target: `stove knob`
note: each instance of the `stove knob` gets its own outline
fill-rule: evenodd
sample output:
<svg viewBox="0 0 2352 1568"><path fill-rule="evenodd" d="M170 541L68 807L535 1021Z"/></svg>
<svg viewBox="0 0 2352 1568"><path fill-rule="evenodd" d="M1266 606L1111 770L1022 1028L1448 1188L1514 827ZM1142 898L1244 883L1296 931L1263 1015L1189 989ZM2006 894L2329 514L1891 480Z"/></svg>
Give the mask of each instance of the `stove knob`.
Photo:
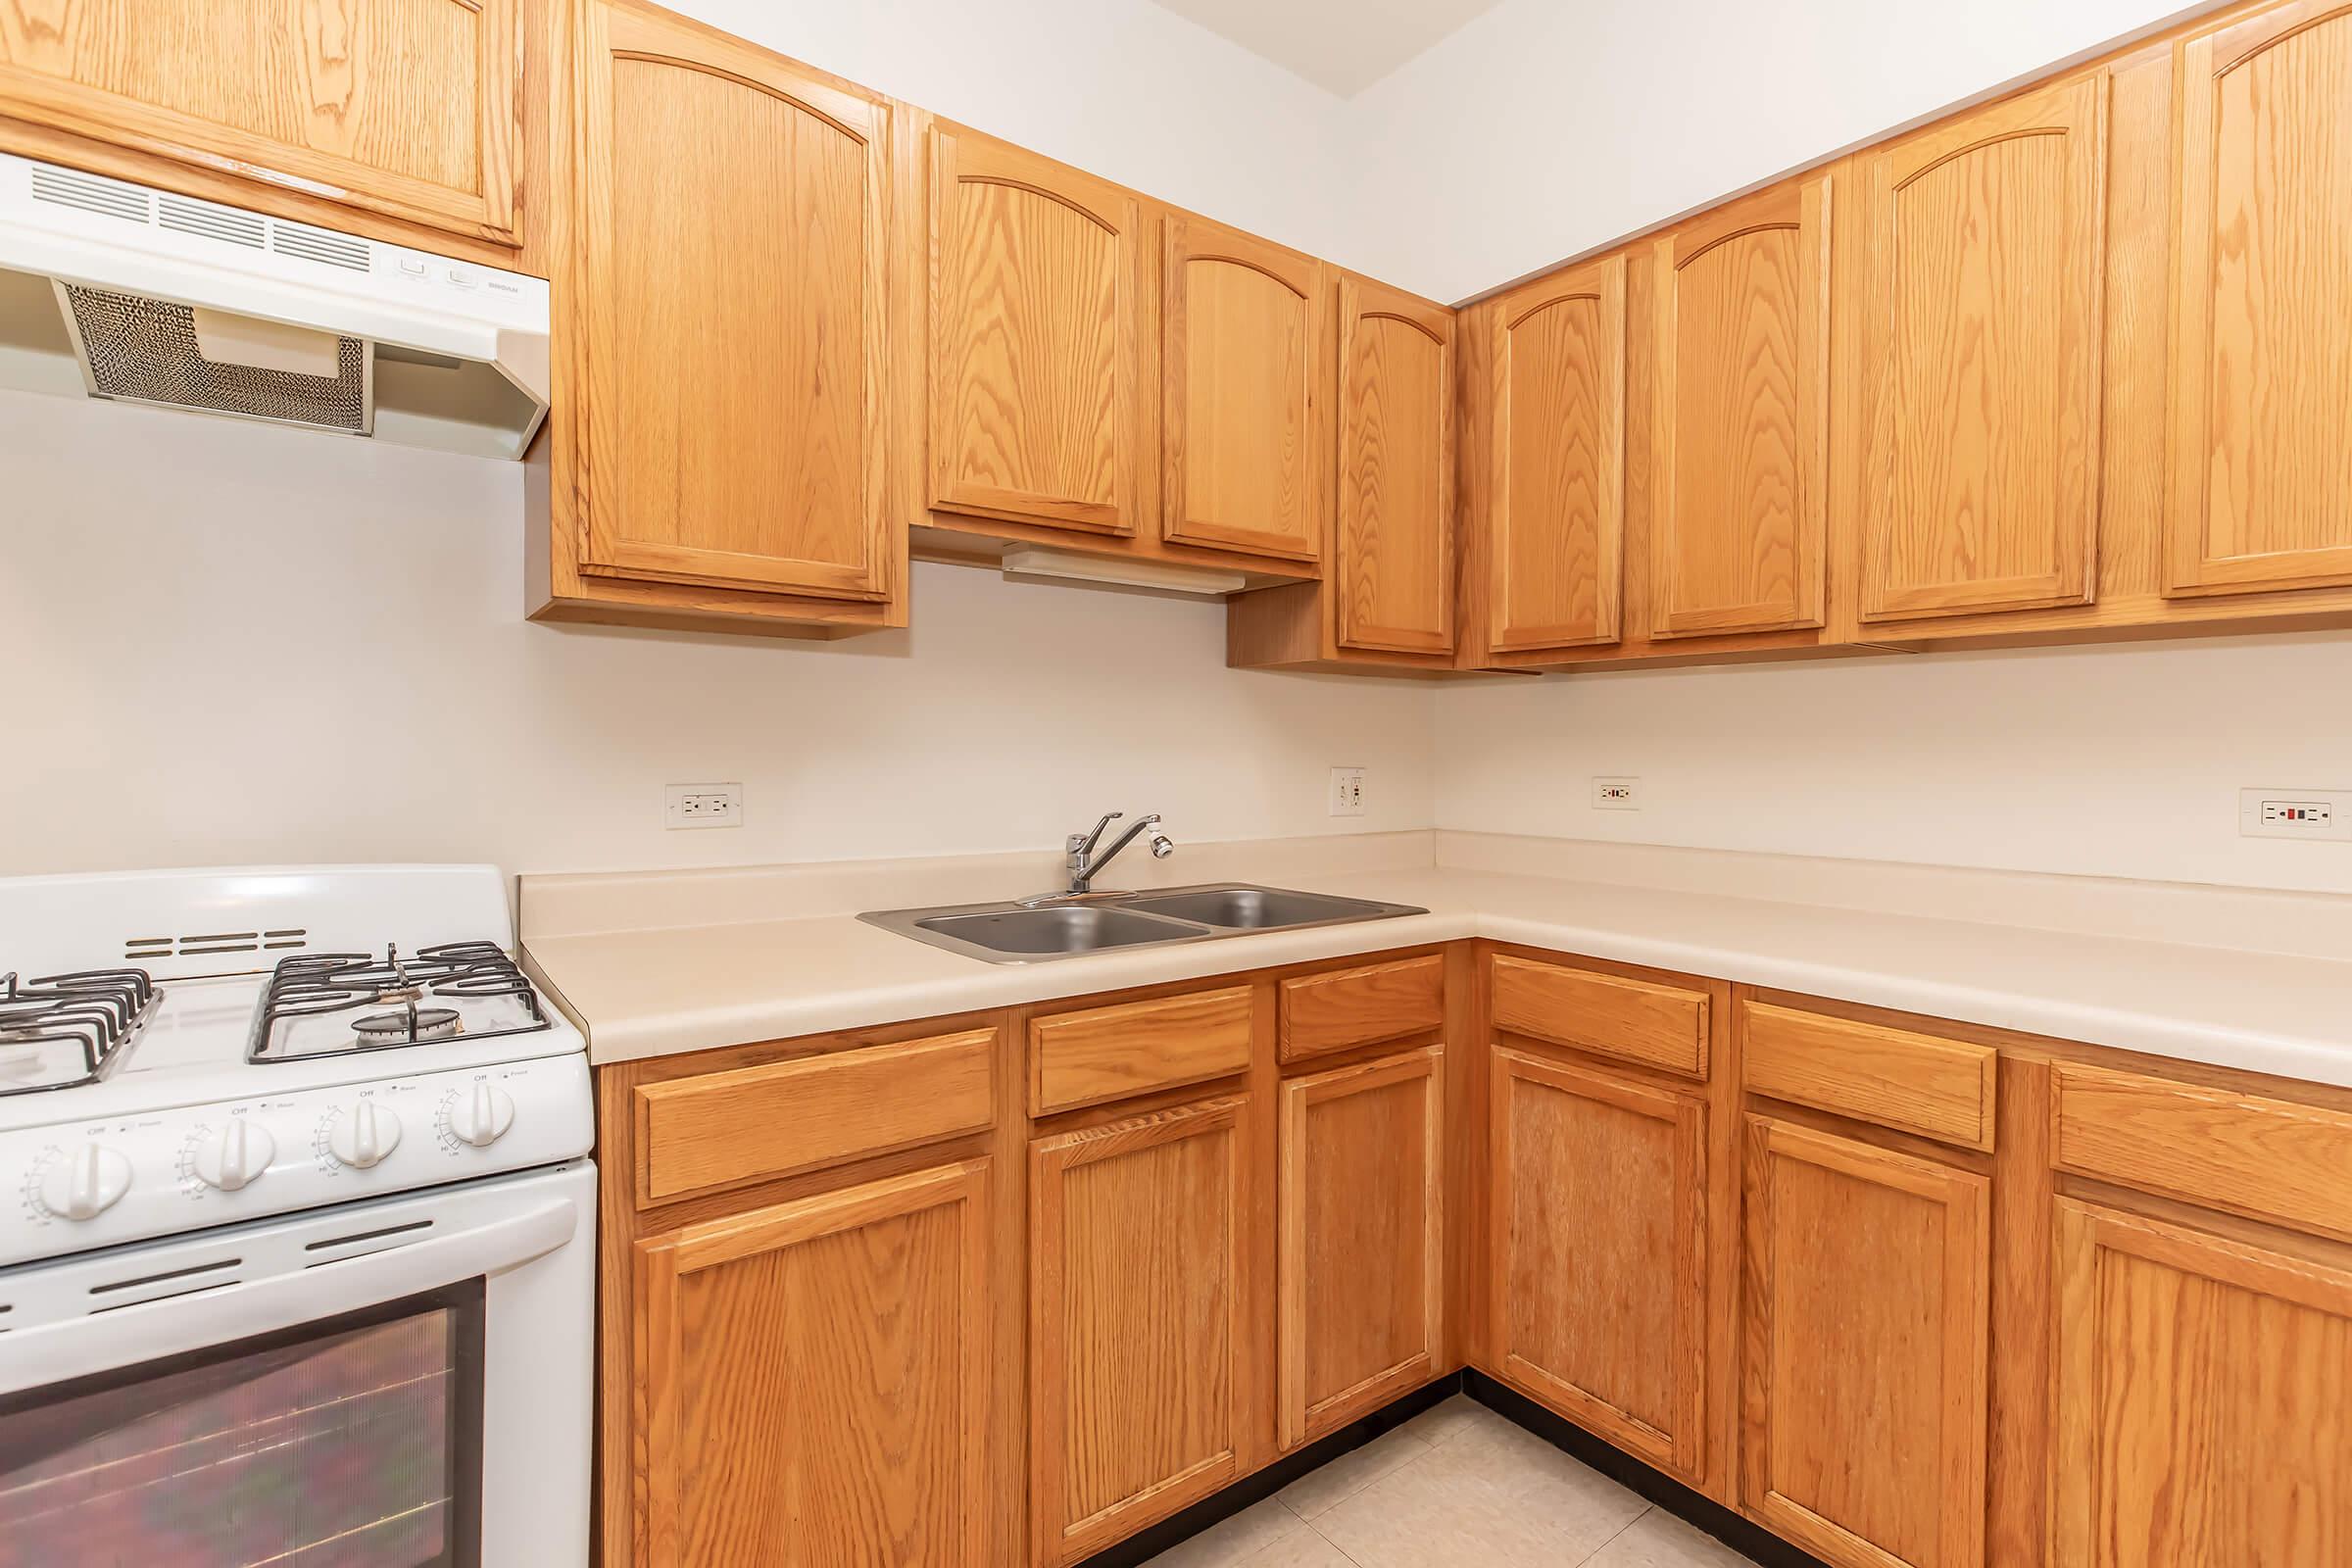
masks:
<svg viewBox="0 0 2352 1568"><path fill-rule="evenodd" d="M199 1178L214 1188L228 1192L239 1191L266 1173L275 1154L275 1142L268 1130L240 1116L231 1118L223 1130L201 1145L194 1155L194 1167Z"/></svg>
<svg viewBox="0 0 2352 1568"><path fill-rule="evenodd" d="M514 1107L512 1096L486 1082L475 1082L468 1091L462 1092L450 1108L449 1123L452 1132L465 1143L478 1148L490 1146L508 1131L514 1121Z"/></svg>
<svg viewBox="0 0 2352 1568"><path fill-rule="evenodd" d="M43 1175L39 1192L40 1202L52 1213L75 1221L91 1219L119 1200L130 1186L131 1168L127 1159L117 1151L89 1143Z"/></svg>
<svg viewBox="0 0 2352 1568"><path fill-rule="evenodd" d="M401 1126L397 1113L368 1098L357 1102L329 1127L329 1150L337 1160L350 1167L368 1168L378 1164L396 1149L401 1139Z"/></svg>

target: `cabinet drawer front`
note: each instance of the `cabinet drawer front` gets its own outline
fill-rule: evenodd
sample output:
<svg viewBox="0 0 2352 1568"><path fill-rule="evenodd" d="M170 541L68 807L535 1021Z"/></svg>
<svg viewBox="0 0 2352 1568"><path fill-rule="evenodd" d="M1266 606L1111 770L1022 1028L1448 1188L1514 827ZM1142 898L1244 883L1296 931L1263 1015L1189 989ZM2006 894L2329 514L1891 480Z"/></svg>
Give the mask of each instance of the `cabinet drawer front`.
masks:
<svg viewBox="0 0 2352 1568"><path fill-rule="evenodd" d="M1253 997L1246 986L1089 1009L1034 1019L1030 1026L1031 1064L1030 1106L1032 1115L1044 1115L1242 1072L1249 1066L1253 1043Z"/></svg>
<svg viewBox="0 0 2352 1568"><path fill-rule="evenodd" d="M1993 1149L1997 1053L1990 1048L1757 1003L1743 1004L1742 1080L1748 1091L1984 1152Z"/></svg>
<svg viewBox="0 0 2352 1568"><path fill-rule="evenodd" d="M1441 955L1285 979L1281 986L1280 1058L1286 1062L1352 1047L1440 1029L1445 1023L1445 960Z"/></svg>
<svg viewBox="0 0 2352 1568"><path fill-rule="evenodd" d="M1491 974L1493 1027L1703 1080L1708 1070L1709 999L1703 992L1499 955L1493 958Z"/></svg>
<svg viewBox="0 0 2352 1568"><path fill-rule="evenodd" d="M997 1033L986 1029L654 1083L637 1088L638 1201L643 1205L760 1178L788 1174L984 1129L993 1119L991 1057Z"/></svg>
<svg viewBox="0 0 2352 1568"><path fill-rule="evenodd" d="M2086 1065L2061 1064L2052 1073L2054 1164L2064 1170L2220 1209L2352 1240L2352 1114Z"/></svg>

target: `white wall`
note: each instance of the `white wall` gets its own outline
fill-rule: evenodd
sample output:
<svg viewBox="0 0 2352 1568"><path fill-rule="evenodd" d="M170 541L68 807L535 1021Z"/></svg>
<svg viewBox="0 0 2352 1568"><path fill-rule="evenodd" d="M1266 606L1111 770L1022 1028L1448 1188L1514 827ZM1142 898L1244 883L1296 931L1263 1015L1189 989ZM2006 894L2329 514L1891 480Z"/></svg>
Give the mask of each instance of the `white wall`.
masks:
<svg viewBox="0 0 2352 1568"><path fill-rule="evenodd" d="M1437 710L1438 822L1442 827L1733 849L2352 892L2352 843L2297 843L2237 837L2239 787L2352 788L2352 736L2343 694L2352 690L2352 633L2022 652L1954 653L1808 663L1555 677L1447 690ZM1592 809L1591 776L1638 775L1644 805L1636 812Z"/></svg>
<svg viewBox="0 0 2352 1568"><path fill-rule="evenodd" d="M1507 0L1350 101L1347 138L1363 219L1362 270L1443 300L1481 293L1903 124L2182 12L2178 0Z"/></svg>
<svg viewBox="0 0 2352 1568"><path fill-rule="evenodd" d="M520 871L778 861L1046 847L1104 809L1161 810L1178 842L1428 826L1431 693L1392 683L1228 672L1221 606L1009 583L966 567L917 567L913 628L831 645L536 625L521 620L520 471L514 467L245 424L5 392L0 402L0 873L276 860L481 858ZM664 782L742 781L748 820L739 830L663 831ZM1328 766L1368 765L1372 798L1361 819L1325 814Z"/></svg>

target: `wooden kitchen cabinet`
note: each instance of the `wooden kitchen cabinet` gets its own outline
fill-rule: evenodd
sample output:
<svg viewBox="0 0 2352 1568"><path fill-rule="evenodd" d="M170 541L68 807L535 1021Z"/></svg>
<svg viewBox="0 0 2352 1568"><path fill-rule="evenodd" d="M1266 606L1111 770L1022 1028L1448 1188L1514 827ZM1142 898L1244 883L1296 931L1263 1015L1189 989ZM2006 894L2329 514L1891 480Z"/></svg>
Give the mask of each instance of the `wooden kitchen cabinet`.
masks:
<svg viewBox="0 0 2352 1568"><path fill-rule="evenodd" d="M2170 517L2165 549L2167 593L2182 596L2352 585L2352 449L2344 440L2347 393L2352 393L2352 267L2344 238L2352 220L2352 144L2343 118L2352 80L2352 9L2320 0L2298 0L2234 16L2180 42L2175 53L2178 128Z"/></svg>
<svg viewBox="0 0 2352 1568"><path fill-rule="evenodd" d="M1369 281L1346 276L1340 286L1337 511L1332 569L1339 645L1348 650L1447 656L1454 648L1454 393L1453 312Z"/></svg>
<svg viewBox="0 0 2352 1568"><path fill-rule="evenodd" d="M1514 1050L1497 1048L1492 1065L1490 1202L1493 1244L1491 1347L1495 1369L1505 1381L1638 1457L1695 1486L1703 1474L1707 1349L1705 1106L1695 1096Z"/></svg>
<svg viewBox="0 0 2352 1568"><path fill-rule="evenodd" d="M2321 1565L2352 1561L2352 1468L2345 1463L2344 1412L2352 1407L2352 1271L2260 1245L2062 1198L2056 1211L2057 1322L2051 1568L2135 1568L2158 1564Z"/></svg>
<svg viewBox="0 0 2352 1568"><path fill-rule="evenodd" d="M993 1393L988 1278L990 1162L984 1158L947 1164L686 1226L638 1241L631 1256L638 1351L633 1396L638 1414L635 1562L654 1568L727 1568L748 1562L813 1567L855 1561L959 1568L988 1559L991 1501L1002 1485L983 1415Z"/></svg>
<svg viewBox="0 0 2352 1568"><path fill-rule="evenodd" d="M1648 566L1649 634L1654 638L1818 627L1823 623L1827 542L1830 252L1828 175L1819 175L1735 202L1657 239L1652 246L1655 343Z"/></svg>
<svg viewBox="0 0 2352 1568"><path fill-rule="evenodd" d="M1309 562L1322 560L1329 525L1332 288L1329 269L1318 261L1204 220L1172 214L1163 222L1161 335L1162 529L1167 541Z"/></svg>
<svg viewBox="0 0 2352 1568"><path fill-rule="evenodd" d="M916 446L893 400L912 369L893 318L891 291L904 203L893 187L898 124L888 101L682 19L624 0L586 0L579 43L578 269L571 296L568 385L547 473L552 552L543 613L558 618L739 623L750 629L837 632L904 622L905 533L894 511Z"/></svg>
<svg viewBox="0 0 2352 1568"><path fill-rule="evenodd" d="M53 145L30 133L0 136L10 150L157 183L149 165L180 167L198 175L199 194L242 205L279 206L257 186L303 199L287 216L333 223L321 203L381 215L467 240L517 244L525 21L537 27L538 0L71 0L56 4L13 7L0 20L0 116L80 143Z"/></svg>
<svg viewBox="0 0 2352 1568"><path fill-rule="evenodd" d="M1744 1123L1741 1503L1758 1522L1838 1568L1981 1568L1984 1561L1990 1182L1981 1175L1788 1122L1750 1114Z"/></svg>
<svg viewBox="0 0 2352 1568"><path fill-rule="evenodd" d="M1443 1052L1432 1047L1286 1081L1280 1090L1277 1356L1279 1436L1284 1449L1295 1448L1428 1381L1441 1370L1445 1282Z"/></svg>
<svg viewBox="0 0 2352 1568"><path fill-rule="evenodd" d="M1158 434L1146 366L1156 219L1134 194L1025 150L942 124L931 134L931 261L928 504L933 510L1096 535L1134 536L1152 529Z"/></svg>
<svg viewBox="0 0 2352 1568"><path fill-rule="evenodd" d="M1488 423L1491 472L1479 543L1484 562L1477 585L1480 639L1485 653L1521 654L1614 642L1619 635L1625 506L1626 259L1618 256L1571 269L1502 296L1492 308Z"/></svg>
<svg viewBox="0 0 2352 1568"><path fill-rule="evenodd" d="M1859 531L1854 610L1864 627L1911 618L2087 604L2100 515L2107 82L2096 70L1973 111L1857 158L1858 217L1850 265L1841 259L1838 288L1855 343L1848 387L1849 526Z"/></svg>
<svg viewBox="0 0 2352 1568"><path fill-rule="evenodd" d="M1249 1232L1250 1162L1246 1095L1176 1106L1037 1140L1031 1145L1029 1261L1032 1538L1036 1562L1072 1563L1237 1480L1252 1466Z"/></svg>

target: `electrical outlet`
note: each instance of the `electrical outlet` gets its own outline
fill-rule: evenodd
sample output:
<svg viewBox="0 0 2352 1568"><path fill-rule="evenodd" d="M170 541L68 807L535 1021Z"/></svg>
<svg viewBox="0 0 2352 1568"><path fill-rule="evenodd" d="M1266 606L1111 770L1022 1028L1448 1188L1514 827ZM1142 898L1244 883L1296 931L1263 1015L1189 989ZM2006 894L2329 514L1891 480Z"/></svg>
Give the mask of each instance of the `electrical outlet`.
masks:
<svg viewBox="0 0 2352 1568"><path fill-rule="evenodd" d="M730 828L741 826L743 818L743 786L738 783L712 783L709 784L671 784L666 787L664 822L667 829Z"/></svg>
<svg viewBox="0 0 2352 1568"><path fill-rule="evenodd" d="M1594 809L1637 810L1641 808L1640 792L1640 780L1634 777L1614 776L1610 777L1596 776L1592 779L1592 805Z"/></svg>
<svg viewBox="0 0 2352 1568"><path fill-rule="evenodd" d="M2352 791L2302 790L2278 788L2251 788L2240 790L2239 828L2241 836L2342 841L2352 840Z"/></svg>
<svg viewBox="0 0 2352 1568"><path fill-rule="evenodd" d="M1359 816L1364 813L1366 769L1359 766L1333 767L1330 776L1329 814L1333 816Z"/></svg>

